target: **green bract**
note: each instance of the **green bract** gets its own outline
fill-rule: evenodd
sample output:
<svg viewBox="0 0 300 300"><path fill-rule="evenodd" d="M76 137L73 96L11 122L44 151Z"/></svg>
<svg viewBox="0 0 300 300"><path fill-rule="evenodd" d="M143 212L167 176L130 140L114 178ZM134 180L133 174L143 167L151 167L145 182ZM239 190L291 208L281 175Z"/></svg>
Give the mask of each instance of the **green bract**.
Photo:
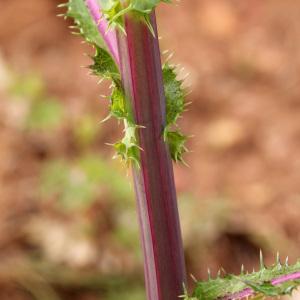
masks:
<svg viewBox="0 0 300 300"><path fill-rule="evenodd" d="M135 11L141 13L149 14L160 2L164 2L167 3L171 1L167 0L131 0L127 1L117 0L98 0L98 2L101 8L105 11L111 11L117 8L118 7L123 10L130 8L130 10Z"/></svg>
<svg viewBox="0 0 300 300"><path fill-rule="evenodd" d="M61 7L68 7L65 16L73 19L79 34L89 43L95 48L95 54L91 58L93 63L89 67L94 75L112 81L112 92L109 98L110 102L110 112L108 118L113 117L124 122L124 137L119 141L113 145L116 150L118 156L128 164L133 163L139 166L139 154L140 148L138 143L137 132L139 128L138 124L135 124L131 111L130 104L125 96L122 85L120 72L101 35L98 30L97 25L92 18L84 0L69 0L68 3L61 5ZM176 69L168 64L164 64L162 72L163 76L166 101L166 126L163 133L165 140L169 146L171 156L174 161L183 161L182 154L187 151L185 144L187 138L179 131L176 122L178 118L184 111L184 91L182 87L182 81L176 79ZM135 0L127 1L126 4L121 4L121 0L97 0L104 13L105 18L112 24L118 25L122 28L123 20L122 16L127 12L132 12L143 18L143 19L150 28L148 20L149 15L156 5L162 2L171 2L167 0ZM172 127L177 127L172 131Z"/></svg>
<svg viewBox="0 0 300 300"><path fill-rule="evenodd" d="M162 2L165 3L169 3L171 0L130 0L126 1L120 0L97 0L104 13L105 18L107 19L110 25L116 26L124 30L123 21L122 16L127 13L133 13L140 17L147 25L152 32L152 28L149 21L149 15L158 4Z"/></svg>

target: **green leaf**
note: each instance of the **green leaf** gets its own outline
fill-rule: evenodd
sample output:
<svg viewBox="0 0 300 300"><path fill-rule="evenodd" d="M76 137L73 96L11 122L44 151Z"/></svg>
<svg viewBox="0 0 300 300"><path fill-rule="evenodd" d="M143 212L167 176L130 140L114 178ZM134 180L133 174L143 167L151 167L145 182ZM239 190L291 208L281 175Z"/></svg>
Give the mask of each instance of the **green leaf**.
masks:
<svg viewBox="0 0 300 300"><path fill-rule="evenodd" d="M98 30L97 26L91 16L88 9L85 4L85 0L70 0L66 3L67 9L65 16L73 19L76 27L87 42L96 45L101 48L106 49L106 45L101 36Z"/></svg>
<svg viewBox="0 0 300 300"><path fill-rule="evenodd" d="M160 2L170 3L170 1L166 0L131 0L131 5L132 9L141 13L144 13L149 14Z"/></svg>
<svg viewBox="0 0 300 300"><path fill-rule="evenodd" d="M110 114L118 119L127 119L128 117L128 113L127 109L126 100L123 90L117 87L114 87L111 95Z"/></svg>
<svg viewBox="0 0 300 300"><path fill-rule="evenodd" d="M115 81L121 82L119 81L121 80L119 70L110 54L104 49L99 47L97 45L95 46L96 52L95 50L95 55L90 58L93 60L93 64L89 66L89 67L94 75Z"/></svg>
<svg viewBox="0 0 300 300"><path fill-rule="evenodd" d="M163 66L163 73L164 89L166 100L166 126L164 132L164 140L168 143L170 152L172 159L176 162L184 162L183 158L183 154L188 151L185 145L187 137L181 133L178 129L176 131L172 131L168 128L174 126L178 127L176 123L178 119L184 111L185 107L185 94L184 90L182 86L182 81L177 80L177 75L175 71L175 68L166 63Z"/></svg>
<svg viewBox="0 0 300 300"><path fill-rule="evenodd" d="M169 147L170 154L172 159L176 162L184 162L183 158L183 154L188 151L185 145L187 138L187 137L182 134L178 131L167 131L169 130L165 131L165 139Z"/></svg>
<svg viewBox="0 0 300 300"><path fill-rule="evenodd" d="M300 259L294 266L282 265L279 261L268 269L262 265L260 270L256 272L243 274L245 273L243 272L238 276L227 274L223 277L218 276L217 278L198 282L193 294L191 298L186 295L185 294L186 300L214 300L226 297L227 300L232 299L244 298L242 292L251 287L253 294L275 297L283 295L289 294L300 285L300 280L288 280L290 279L287 275L286 281L280 284L273 285L272 281L286 275L297 273L299 272L299 279L300 279Z"/></svg>
<svg viewBox="0 0 300 300"><path fill-rule="evenodd" d="M75 26L86 41L94 46L96 50L94 56L92 56L93 64L89 66L92 71L96 76L100 76L106 79L116 80L120 81L120 74L117 66L113 58L107 49L106 44L103 40L102 36L99 32L97 25L94 21L86 5L84 0L70 0L66 3L67 9L65 16L74 19Z"/></svg>
<svg viewBox="0 0 300 300"><path fill-rule="evenodd" d="M161 2L169 3L171 1L167 0L130 0L132 1L128 1L128 3L126 7L130 7L131 10L134 10L143 13L149 13ZM120 0L98 0L98 2L102 8L104 10L108 11L114 9L122 4Z"/></svg>
<svg viewBox="0 0 300 300"><path fill-rule="evenodd" d="M120 1L118 0L98 0L99 6L100 4L101 9L106 10L104 11L110 10L117 6L118 5Z"/></svg>
<svg viewBox="0 0 300 300"><path fill-rule="evenodd" d="M185 106L184 95L184 91L182 87L182 81L176 79L177 75L174 67L172 67L168 64L163 64L163 74L164 88L166 100L166 109L167 113L166 118L166 125L169 126L175 124L179 116L183 113Z"/></svg>
<svg viewBox="0 0 300 300"><path fill-rule="evenodd" d="M135 166L139 167L140 155L140 148L138 145L137 136L136 132L138 128L138 126L131 124L126 124L125 122L125 131L124 129L125 134L124 138L120 141L114 144L114 147L117 152L117 154L122 160L126 162L127 166L133 163Z"/></svg>

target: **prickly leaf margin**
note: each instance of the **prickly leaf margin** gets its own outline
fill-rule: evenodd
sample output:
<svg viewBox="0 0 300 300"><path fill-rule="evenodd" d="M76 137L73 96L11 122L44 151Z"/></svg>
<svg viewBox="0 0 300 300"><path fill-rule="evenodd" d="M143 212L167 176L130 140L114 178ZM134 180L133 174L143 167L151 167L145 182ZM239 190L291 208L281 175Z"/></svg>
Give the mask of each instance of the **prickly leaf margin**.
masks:
<svg viewBox="0 0 300 300"><path fill-rule="evenodd" d="M128 164L133 163L139 166L139 147L136 133L139 127L134 121L131 112L130 106L125 96L123 91L120 73L117 63L110 53L106 44L98 30L97 25L91 16L84 0L70 0L66 3L59 6L66 7L68 11L62 16L74 19L74 26L71 27L75 32L83 37L87 43L91 44L95 48L95 53L91 58L93 62L89 67L92 73L101 78L111 80L112 84L112 91L109 98L110 102L110 110L109 115L106 119L113 117L124 122L124 137L119 141L113 145L116 150L118 156ZM166 98L166 126L162 134L163 134L165 141L169 146L170 153L172 158L175 162L183 161L183 154L188 151L185 145L187 137L180 132L177 123L178 119L184 111L185 107L184 99L185 97L185 92L182 86L182 81L177 80L176 68L165 62L162 69L163 74L164 86ZM109 23L122 29L123 23L123 17L125 13L134 13L148 24L149 15L155 7L161 2L169 2L171 1L149 0L134 0L128 1L126 6L122 5L120 0L97 0L104 13L103 17L107 19Z"/></svg>

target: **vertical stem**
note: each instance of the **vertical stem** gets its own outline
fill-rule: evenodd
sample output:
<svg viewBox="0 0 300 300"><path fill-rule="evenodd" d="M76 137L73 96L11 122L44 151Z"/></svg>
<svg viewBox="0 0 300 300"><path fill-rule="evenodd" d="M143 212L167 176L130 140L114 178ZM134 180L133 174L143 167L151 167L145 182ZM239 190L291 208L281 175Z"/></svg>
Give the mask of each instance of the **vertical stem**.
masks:
<svg viewBox="0 0 300 300"><path fill-rule="evenodd" d="M160 56L156 25L155 14L151 13L151 21L156 37L154 37L147 26L138 18L132 14L126 14L125 19L125 26L126 36L120 32L118 36L118 42L122 77L126 96L131 102L136 123L142 127L138 134L139 144L143 150L140 154L140 169L133 167L134 178L142 243L144 256L144 265L147 296L147 300L174 300L183 294L183 285L185 281L185 267L177 204L176 193L171 159L162 135L165 122L165 100Z"/></svg>

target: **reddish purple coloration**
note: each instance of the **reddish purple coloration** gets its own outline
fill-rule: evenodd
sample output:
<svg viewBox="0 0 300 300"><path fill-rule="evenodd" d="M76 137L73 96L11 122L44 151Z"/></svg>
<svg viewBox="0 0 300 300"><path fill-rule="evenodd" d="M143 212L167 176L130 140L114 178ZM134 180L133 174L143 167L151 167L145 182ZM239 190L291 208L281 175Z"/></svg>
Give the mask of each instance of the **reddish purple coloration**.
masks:
<svg viewBox="0 0 300 300"><path fill-rule="evenodd" d="M287 274L289 275L284 275L271 281L272 284L274 285L278 285L284 282L285 282L293 280L299 280L300 278L300 272L295 272L297 273Z"/></svg>
<svg viewBox="0 0 300 300"><path fill-rule="evenodd" d="M97 25L98 29L102 36L110 52L114 58L118 66L119 64L119 56L117 42L116 34L115 30L110 30L108 27L108 23L103 17L100 11L100 7L96 0L86 0L86 6L87 6L94 21Z"/></svg>
<svg viewBox="0 0 300 300"><path fill-rule="evenodd" d="M282 283L294 280L300 280L300 272L295 272L295 273L284 275L281 276L272 280L271 281L272 284L276 286L277 285L282 284ZM220 300L229 300L240 299L254 295L255 293L251 288L247 288L240 292L239 292L220 298Z"/></svg>
<svg viewBox="0 0 300 300"><path fill-rule="evenodd" d="M144 262L147 296L147 300L176 300L183 292L183 285L185 281L185 267L176 196L172 165L168 149L163 139L163 132L165 121L165 99L158 39L154 37L147 26L139 19L130 14L125 16L125 26L126 36L121 32L118 37L122 77L126 96L131 102L136 123L144 128L139 129L139 144L143 150L140 154L140 169L133 168L141 236L144 255ZM155 17L154 12L151 17L151 22L157 37Z"/></svg>
<svg viewBox="0 0 300 300"><path fill-rule="evenodd" d="M101 16L100 10L96 0L86 0L86 4L95 22L117 64L121 67L122 78L126 97L130 100L136 123L144 128L139 130L139 144L142 149L140 157L141 169L133 168L140 228L144 257L145 278L148 300L174 300L183 294L183 285L185 281L185 267L177 204L176 193L170 156L162 135L165 123L165 99L158 39L154 37L147 26L140 20L131 15L125 17L125 29L127 36L120 32L117 40L114 31L107 31L108 24ZM156 32L155 13L151 17L152 26Z"/></svg>

